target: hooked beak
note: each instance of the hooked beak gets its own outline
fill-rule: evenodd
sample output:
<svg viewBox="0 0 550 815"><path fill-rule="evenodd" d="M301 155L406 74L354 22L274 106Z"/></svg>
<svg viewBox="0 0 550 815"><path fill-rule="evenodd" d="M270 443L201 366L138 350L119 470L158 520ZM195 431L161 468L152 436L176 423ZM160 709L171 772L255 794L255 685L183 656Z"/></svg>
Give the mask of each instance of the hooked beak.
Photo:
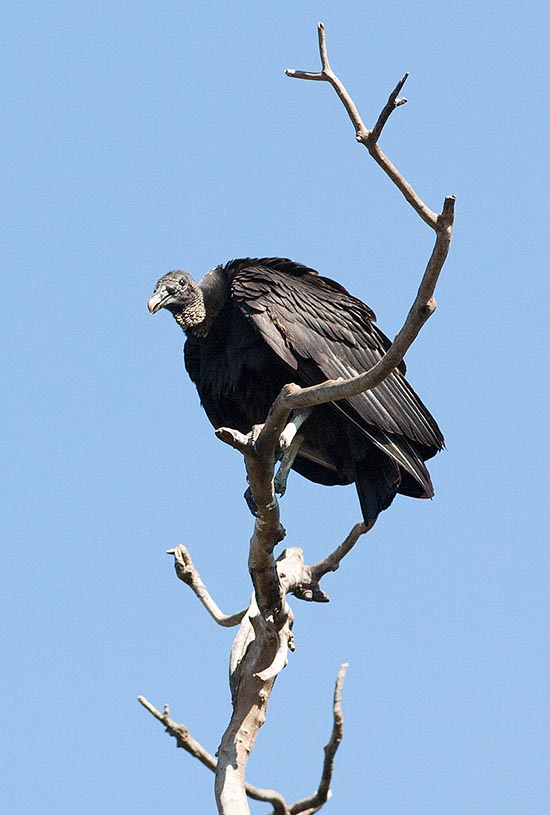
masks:
<svg viewBox="0 0 550 815"><path fill-rule="evenodd" d="M147 303L147 306L150 313L153 314L162 308L164 304L170 297L170 296L165 289L162 289L154 293Z"/></svg>

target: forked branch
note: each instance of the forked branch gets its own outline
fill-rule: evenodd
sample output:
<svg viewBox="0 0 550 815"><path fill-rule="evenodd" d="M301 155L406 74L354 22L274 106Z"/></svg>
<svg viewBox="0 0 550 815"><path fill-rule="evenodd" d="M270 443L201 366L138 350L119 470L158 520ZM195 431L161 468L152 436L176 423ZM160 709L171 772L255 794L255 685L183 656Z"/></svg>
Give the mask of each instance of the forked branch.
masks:
<svg viewBox="0 0 550 815"><path fill-rule="evenodd" d="M343 736L343 718L341 704L342 687L348 664L343 664L339 671L335 686L332 709L333 713L333 725L330 738L324 749L325 755L320 783L314 794L289 806L282 795L275 790L259 788L245 781L245 794L251 799L271 804L273 808L271 815L312 815L320 809L330 796L330 786L332 779L334 764L334 758ZM162 713L143 696L139 696L138 700L165 728L167 733L176 739L177 745L196 758L211 771L216 772L217 761L189 732L187 728L171 719L169 708L166 704Z"/></svg>
<svg viewBox="0 0 550 815"><path fill-rule="evenodd" d="M328 57L324 24L320 21L318 28L319 49L321 60L321 72L311 72L289 69L285 71L286 75L292 78L329 82L335 90L343 104L355 129L356 140L364 145L369 151L375 160L389 176L422 219L431 227L437 231L440 216L434 212L423 202L410 185L381 150L377 144L384 127L392 112L398 107L405 104L407 100L399 95L409 75L408 72L402 77L389 97L388 101L381 112L374 126L370 131L366 126L354 102L342 82L332 69L329 62Z"/></svg>

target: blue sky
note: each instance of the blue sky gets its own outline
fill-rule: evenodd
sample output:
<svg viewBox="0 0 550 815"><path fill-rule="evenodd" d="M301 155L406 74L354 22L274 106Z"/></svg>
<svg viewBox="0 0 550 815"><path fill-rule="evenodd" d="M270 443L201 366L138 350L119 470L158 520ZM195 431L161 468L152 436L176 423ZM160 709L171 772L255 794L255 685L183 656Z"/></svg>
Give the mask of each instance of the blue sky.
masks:
<svg viewBox="0 0 550 815"><path fill-rule="evenodd" d="M171 711L212 752L229 718L227 663L233 633L212 626L194 597L175 579L166 549L183 541L219 604L229 612L246 604L250 589L245 562L252 521L243 501L244 471L239 455L217 442L181 366L182 333L165 313L151 319L144 305L158 276L174 267L198 275L234 256L287 255L337 279L374 308L385 333L400 328L432 244L432 236L355 140L346 115L328 86L287 79L284 68L318 69L316 21L325 21L331 61L371 125L397 79L408 70L407 104L393 115L383 135L382 146L432 208L439 209L446 193L458 196L454 243L438 289L439 308L408 355L409 378L438 419L448 447L431 465L437 496L431 503L400 498L324 587L332 599L327 607L294 603L297 650L277 683L248 773L251 783L278 788L291 802L315 789L330 725L330 697L340 662L351 663L344 691L345 737L337 758L330 813L423 814L547 813L550 794L548 770L549 572L546 507L548 476L547 188L548 116L545 98L548 16L546 4L399 1L370 5L354 2L205 3L6 3L3 18L2 233L5 299L1 328L4 354L2 669L2 810L11 813L130 813L214 811L211 776L181 751L135 700L139 693ZM325 489L294 477L281 506L289 544L304 546L307 561L315 561L342 539L360 515L353 488Z"/></svg>

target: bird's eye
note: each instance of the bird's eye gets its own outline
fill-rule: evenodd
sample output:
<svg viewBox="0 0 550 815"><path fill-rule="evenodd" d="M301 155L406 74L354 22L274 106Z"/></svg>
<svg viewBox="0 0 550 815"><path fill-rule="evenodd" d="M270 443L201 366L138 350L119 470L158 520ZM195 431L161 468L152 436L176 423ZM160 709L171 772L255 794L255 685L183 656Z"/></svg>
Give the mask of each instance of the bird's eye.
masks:
<svg viewBox="0 0 550 815"><path fill-rule="evenodd" d="M186 286L187 284L187 280L185 279L187 278L181 277L178 282L179 284L182 288Z"/></svg>

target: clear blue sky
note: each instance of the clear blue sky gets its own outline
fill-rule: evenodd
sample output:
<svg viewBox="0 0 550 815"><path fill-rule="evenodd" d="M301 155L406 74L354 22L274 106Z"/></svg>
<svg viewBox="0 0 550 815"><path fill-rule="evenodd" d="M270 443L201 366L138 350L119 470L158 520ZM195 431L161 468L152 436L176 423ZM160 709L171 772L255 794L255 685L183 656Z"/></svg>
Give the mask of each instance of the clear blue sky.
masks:
<svg viewBox="0 0 550 815"><path fill-rule="evenodd" d="M408 357L410 379L440 421L448 446L431 467L437 495L431 503L399 498L325 588L333 600L327 607L294 603L297 651L280 677L248 773L253 784L276 787L291 801L315 789L330 725L330 696L340 662L351 663L344 691L346 726L327 813L369 812L378 815L541 815L549 809L548 395L547 108L547 3L417 2L139 3L21 2L5 4L1 37L4 305L1 326L4 353L2 635L2 811L11 814L213 812L212 776L176 746L135 700L138 693L171 710L213 752L228 719L227 659L233 634L212 625L193 596L175 578L165 549L184 541L220 605L228 611L243 607L251 590L245 564L252 521L242 500L244 473L239 455L217 442L181 366L182 334L166 313L150 318L144 305L158 276L174 267L199 275L231 257L278 254L299 260L340 281L374 308L385 333L394 334L405 317L433 238L353 137L346 115L328 86L287 79L285 67L318 68L316 21L325 20L332 62L371 125L399 76L409 70L408 103L391 117L381 145L433 209L450 193L458 196L455 241L438 290L439 308ZM316 487L295 476L282 503L287 539L313 562L340 541L359 516L354 489Z"/></svg>

